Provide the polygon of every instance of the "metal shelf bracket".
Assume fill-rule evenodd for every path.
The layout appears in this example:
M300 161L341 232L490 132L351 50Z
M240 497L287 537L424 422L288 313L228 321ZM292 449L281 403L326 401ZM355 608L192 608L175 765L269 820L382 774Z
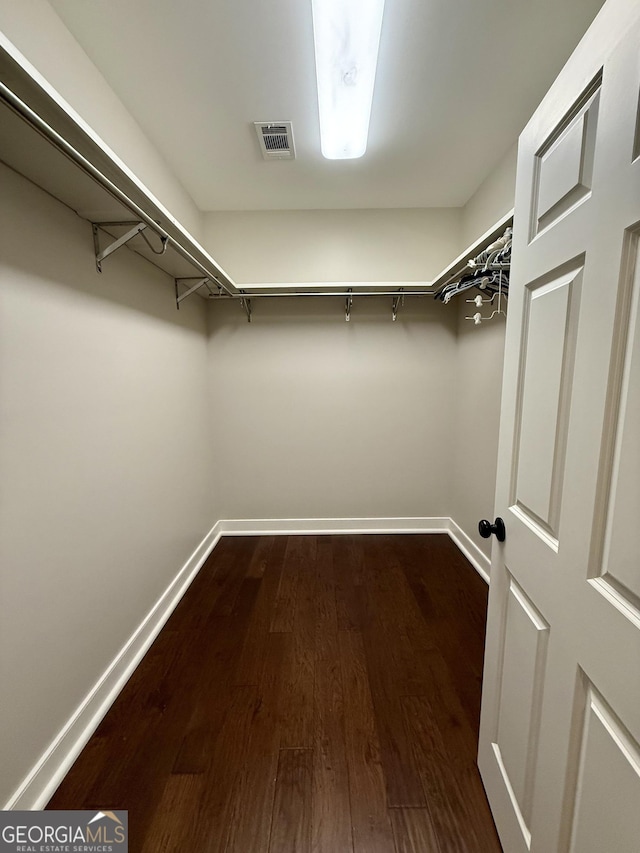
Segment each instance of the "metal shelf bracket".
M145 229L147 228L147 224L143 222L112 222L92 223L92 227L96 262L96 268L98 273L102 273L102 261ZM101 227L116 226L125 226L132 225L134 226L122 236L113 241L111 244L104 249L100 249L99 231Z
M394 296L392 300L392 319L394 322L397 320L397 316L399 305L404 306L404 293L402 288L398 291L398 295Z
M247 322L251 323L252 314L251 299L241 295L240 300L240 305L244 310L247 316Z
M176 307L178 311L182 301L195 292L202 286L206 286L210 296L216 295L210 284L211 280L207 277L189 277L185 278L174 278L175 286ZM179 292L179 281L189 282L193 281L195 282L188 290L181 294Z
M353 304L352 290L350 287L348 290L348 295L345 301L345 321L350 323L351 312L352 302Z

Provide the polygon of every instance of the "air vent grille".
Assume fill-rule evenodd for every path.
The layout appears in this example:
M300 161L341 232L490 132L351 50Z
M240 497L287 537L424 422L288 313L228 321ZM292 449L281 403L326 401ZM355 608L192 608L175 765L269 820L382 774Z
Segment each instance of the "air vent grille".
M278 159L293 159L295 155L293 136L291 122L254 122L263 158L267 160Z

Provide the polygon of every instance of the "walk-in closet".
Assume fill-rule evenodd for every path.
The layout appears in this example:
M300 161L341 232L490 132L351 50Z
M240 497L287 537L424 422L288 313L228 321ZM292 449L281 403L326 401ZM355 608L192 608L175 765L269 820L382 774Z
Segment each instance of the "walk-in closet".
M308 0L271 6L203 0L3 0L0 9L0 798L8 826L12 813L86 810L93 839L124 838L113 850L258 853L633 852L637 837L640 788L640 576L638 572L638 321L640 205L640 10L632 0L537 0L526 7L498 0L452 4L411 0ZM354 95L370 85L363 142L348 138L363 122ZM343 39L326 54L320 38L342 27ZM366 39L358 30L375 6L379 15Z

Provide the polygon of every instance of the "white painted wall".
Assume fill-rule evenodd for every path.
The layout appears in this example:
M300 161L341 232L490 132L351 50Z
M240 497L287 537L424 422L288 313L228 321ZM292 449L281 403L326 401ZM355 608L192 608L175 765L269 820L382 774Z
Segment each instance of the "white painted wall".
M253 321L249 326L238 304L210 306L210 394L217 435L235 437L239 447L215 460L226 518L384 517L448 515L450 488L447 444L451 434L454 393L456 317L446 316L431 298L408 299L396 323L391 322L391 299L355 301L350 324L344 320L344 300L253 300ZM207 214L205 218L206 247L244 283L430 280L458 251L461 210L308 211Z
M182 186L174 176L161 156L46 0L10 0L0 3L0 30L78 113L198 241L202 235L202 215Z
M375 281L428 281L458 254L462 212L459 208L426 209L271 211L209 213L205 215L205 246L238 283L273 283Z
M96 275L90 225L4 166L0 166L0 577L0 660L2 755L0 761L0 804L5 803L207 532L220 513L212 497L211 433L207 428L205 302L193 298L176 313L171 280L125 248L108 258L102 276Z
M505 320L500 316L478 326L464 318L477 310L474 306L466 305L463 301L452 307L457 314L456 381L456 403L454 415L455 429L451 450L452 515L460 527L486 555L490 555L491 542L480 537L477 530L478 522L481 518L493 519L499 428L505 333Z
M491 227L514 206L517 147L517 142L509 150L494 169L485 179L476 192L469 200L462 210L461 237L460 252Z
M446 307L457 316L455 441L452 447L452 513L455 520L482 551L489 557L491 542L478 537L477 525L480 518L493 518L504 350L505 322L500 316L478 326L464 318L476 312L475 306L465 304L463 295ZM488 229L513 207L515 194L515 177L517 145L514 145L462 210L463 249Z
M354 303L350 324L344 321L344 300L303 299L255 302L253 322L249 325L237 303L210 306L210 396L215 430L211 438L223 448L231 436L235 445L216 455L215 474L220 490L224 518L420 517L450 515L450 440L456 391L454 379L456 359L455 318L447 320L435 303L429 298L407 302L397 323L391 321L391 299Z

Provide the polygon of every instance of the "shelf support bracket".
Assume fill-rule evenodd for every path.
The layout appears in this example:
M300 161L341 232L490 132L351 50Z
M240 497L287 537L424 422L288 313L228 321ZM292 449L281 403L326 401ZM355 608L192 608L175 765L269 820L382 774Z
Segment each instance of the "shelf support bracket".
M251 302L250 298L243 296L240 299L240 305L244 310L247 316L247 322L251 324L252 313Z
M136 222L132 228L122 236L114 241L104 249L100 250L99 231L101 223L92 223L92 227L96 262L96 268L98 273L102 273L102 261L141 232L147 228L147 224L142 222ZM130 221L121 223L102 223L102 225L131 225Z
M399 305L404 305L404 295L403 288L401 288L396 296L392 297L392 319L394 322L397 320L397 316Z
M352 290L350 287L348 290L348 295L345 301L345 321L350 322L351 311L352 303L353 303Z
M180 295L178 285L179 281L189 281L195 280L190 278L181 279L175 278L175 284L176 307L179 311L180 303L189 296L203 286L206 286L210 295L215 295L209 283L210 279L207 277L196 278L194 283L189 289Z

